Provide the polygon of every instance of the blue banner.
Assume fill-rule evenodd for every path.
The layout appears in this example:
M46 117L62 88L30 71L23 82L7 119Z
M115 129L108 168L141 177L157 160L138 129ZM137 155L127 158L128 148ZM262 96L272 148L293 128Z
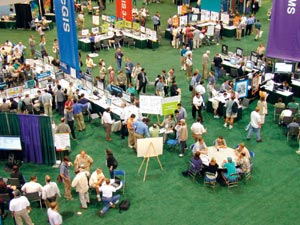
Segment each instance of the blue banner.
M78 52L78 45L76 25L75 21L76 21L75 13L74 0L55 0L55 9L56 21L58 40L59 44L60 60L60 66L63 71L68 74L71 74L72 70L76 70L76 76L79 80L80 78L79 70L80 71L79 65Z
M37 73L36 76L37 80L40 80L45 78L49 78L51 75L50 71L48 71L41 73Z

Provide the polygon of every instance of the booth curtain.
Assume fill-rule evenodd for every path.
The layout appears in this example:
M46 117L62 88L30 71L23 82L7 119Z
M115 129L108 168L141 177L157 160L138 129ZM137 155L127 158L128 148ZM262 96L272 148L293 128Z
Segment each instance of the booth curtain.
M21 140L23 144L23 158L24 162L35 162L41 164L43 163L42 154L42 149L41 144L42 146L40 135L40 129L39 118L38 116L28 115L17 115L19 116L20 126L21 136Z
M53 137L52 128L51 124L50 117L46 116L41 116L39 117L40 121L40 131L42 147L43 161L45 164L52 165L55 163L55 155Z
M0 125L1 123L0 130L0 135L7 136L20 136L19 121L17 114L7 113L1 113L0 116Z

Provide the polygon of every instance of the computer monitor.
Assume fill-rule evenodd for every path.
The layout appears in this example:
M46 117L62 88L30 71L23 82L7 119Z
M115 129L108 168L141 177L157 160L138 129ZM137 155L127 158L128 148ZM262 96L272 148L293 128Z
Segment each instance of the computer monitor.
M235 57L231 57L230 59L230 63L233 65L236 65L237 63L237 59Z
M246 68L250 70L252 70L254 66L254 62L253 62L249 60L246 62Z
M276 62L275 64L275 68L274 73L292 73L293 71L293 69L294 65L290 63L280 62Z
M256 64L257 64L258 60L258 53L253 51L251 53L250 60Z
M240 57L243 57L243 49L237 47L236 50L236 55Z

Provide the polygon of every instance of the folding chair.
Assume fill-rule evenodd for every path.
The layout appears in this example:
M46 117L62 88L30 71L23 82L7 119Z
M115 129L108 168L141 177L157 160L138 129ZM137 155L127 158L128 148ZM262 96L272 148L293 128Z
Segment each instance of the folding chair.
M117 176L123 176L123 180L122 178L121 180L123 191L123 195L125 191L126 178L126 174L124 170L114 170L114 178Z
M217 171L216 174L214 174L209 172L205 172L204 177L204 184L211 187L215 188L217 183L217 178L218 175Z
M299 127L292 127L288 128L288 129L286 137L287 135L287 143L289 140L289 136L293 137L297 137L299 132Z
M285 108L279 108L275 107L274 110L274 121L276 121L276 117L278 116L279 117L281 113L284 109Z
M196 168L196 167L191 161L190 163L187 171L187 175L191 177L193 180L194 183L196 178L197 175L201 177L201 168Z
M108 40L104 40L101 42L101 46L102 50L106 48L108 51L109 49L109 44Z
M19 189L21 188L21 186L20 182L18 178L8 178L8 184L12 186L16 186L18 190Z
M40 207L42 210L42 200L39 194L39 192L35 192L31 193L26 193L26 195L25 195L29 201L30 202L39 202Z
M176 151L179 146L178 140L176 139L168 139L166 143L168 145L168 149L171 150L171 149L175 151L176 153Z
M222 173L223 178L225 182L225 184L229 187L227 188L236 187L239 185L240 174L236 173L235 174L231 174L230 176L234 176L233 178L229 178L225 177L224 173Z

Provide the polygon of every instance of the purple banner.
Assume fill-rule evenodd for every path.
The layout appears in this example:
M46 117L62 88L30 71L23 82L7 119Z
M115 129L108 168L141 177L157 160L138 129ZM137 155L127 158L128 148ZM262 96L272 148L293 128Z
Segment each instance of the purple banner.
M300 6L300 0L273 0L270 29L266 54L268 57L277 58L294 61L300 61Z

